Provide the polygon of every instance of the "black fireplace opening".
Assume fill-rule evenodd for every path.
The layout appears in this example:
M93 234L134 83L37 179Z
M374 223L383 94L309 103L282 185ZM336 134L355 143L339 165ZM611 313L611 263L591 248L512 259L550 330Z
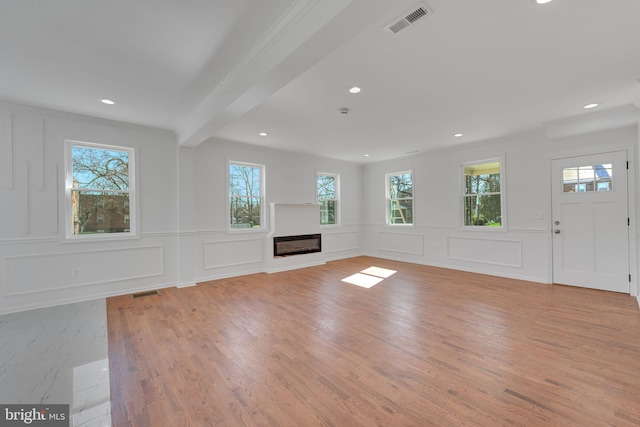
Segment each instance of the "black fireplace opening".
M307 235L286 236L278 237L274 237L274 256L285 256L305 254L321 252L321 234L309 234Z

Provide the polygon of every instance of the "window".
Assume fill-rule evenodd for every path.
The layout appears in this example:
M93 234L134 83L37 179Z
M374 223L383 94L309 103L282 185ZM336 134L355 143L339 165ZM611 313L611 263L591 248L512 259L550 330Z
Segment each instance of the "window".
M241 163L229 162L229 211L230 215L229 220L230 229L263 229L264 184L264 166L245 163Z
M335 225L339 224L339 175L323 173L317 173L317 201L320 206L320 225Z
M500 159L493 159L483 162L463 165L463 204L464 226L473 227L504 227L504 202L501 167L503 163Z
M400 224L409 225L413 224L413 171L406 171L386 175L387 224L393 225Z
M563 193L575 193L599 191L613 191L613 171L612 164L608 164L602 164L582 166L571 167L563 169Z
M134 182L134 149L81 142L66 141L66 179L67 237L94 235L98 233L132 233L135 222L135 214L129 206L133 196ZM124 218L130 218L128 223Z

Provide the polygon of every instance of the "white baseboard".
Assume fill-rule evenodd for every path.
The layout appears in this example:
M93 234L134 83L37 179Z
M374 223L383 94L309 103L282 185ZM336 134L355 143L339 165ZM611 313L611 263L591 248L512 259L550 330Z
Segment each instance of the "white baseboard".
M176 285L176 288L181 288L192 287L197 286L197 283L193 282L195 283L180 283Z
M326 264L325 260L318 260L320 261L316 261L307 263L298 264L276 268L274 268L266 270L266 273L274 273L281 272L298 269L322 265Z

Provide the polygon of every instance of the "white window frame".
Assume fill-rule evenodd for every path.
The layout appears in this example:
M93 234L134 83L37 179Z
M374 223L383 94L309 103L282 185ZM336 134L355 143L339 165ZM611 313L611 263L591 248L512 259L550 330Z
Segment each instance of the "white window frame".
M335 188L335 199L321 199L324 200L331 200L335 201L336 208L335 217L335 224L324 224L320 223L321 227L335 227L340 226L341 222L341 217L340 213L341 211L340 188L340 174L320 172L316 172L316 179L315 183L316 189L316 200L317 204L321 206L321 200L318 194L318 177L323 176L328 176L334 178Z
M390 173L385 174L385 197L386 225L394 227L415 227L415 193L415 174L413 169L407 170ZM399 175L404 175L410 173L412 181L412 198L396 199L399 200L411 200L412 212L412 223L391 223L391 209L390 178Z
M64 196L64 221L65 238L69 241L116 240L138 238L137 192L136 175L137 165L136 148L73 140L65 140L64 163L65 167ZM129 195L129 214L130 220L129 227L127 232L104 233L88 234L74 234L72 198L73 184L73 166L72 151L73 147L79 147L103 150L118 151L127 152L129 161L128 170L128 185L129 189L120 191ZM83 189L83 191L103 191L107 193L119 192L114 190L92 189Z
M265 223L266 213L266 182L265 178L266 174L266 169L265 165L238 161L229 160L227 163L226 174L227 179L226 186L226 212L227 230L232 233L255 232L264 232L267 228ZM230 169L232 165L243 166L260 169L260 189L259 193L260 203L260 227L244 228L231 228L231 197L230 190L231 182Z
M459 218L460 222L460 230L467 230L487 232L502 232L507 231L506 177L505 172L505 155L498 156L476 161L467 162L460 164L459 172L460 182L459 192L460 210ZM466 190L465 167L490 163L494 163L499 161L500 177L500 192L495 194L500 194L501 222L501 226L465 225L465 206Z

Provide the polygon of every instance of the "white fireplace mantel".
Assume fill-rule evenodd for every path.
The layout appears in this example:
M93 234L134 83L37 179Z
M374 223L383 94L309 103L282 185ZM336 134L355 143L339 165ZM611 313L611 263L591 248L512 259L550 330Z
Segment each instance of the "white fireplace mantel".
M313 234L320 234L320 205L316 204L276 203L270 203L270 231L267 235L265 241L265 270L270 273L274 272L325 264L324 257L321 252L315 253L295 255L284 257L274 257L273 253L273 238L287 236Z

